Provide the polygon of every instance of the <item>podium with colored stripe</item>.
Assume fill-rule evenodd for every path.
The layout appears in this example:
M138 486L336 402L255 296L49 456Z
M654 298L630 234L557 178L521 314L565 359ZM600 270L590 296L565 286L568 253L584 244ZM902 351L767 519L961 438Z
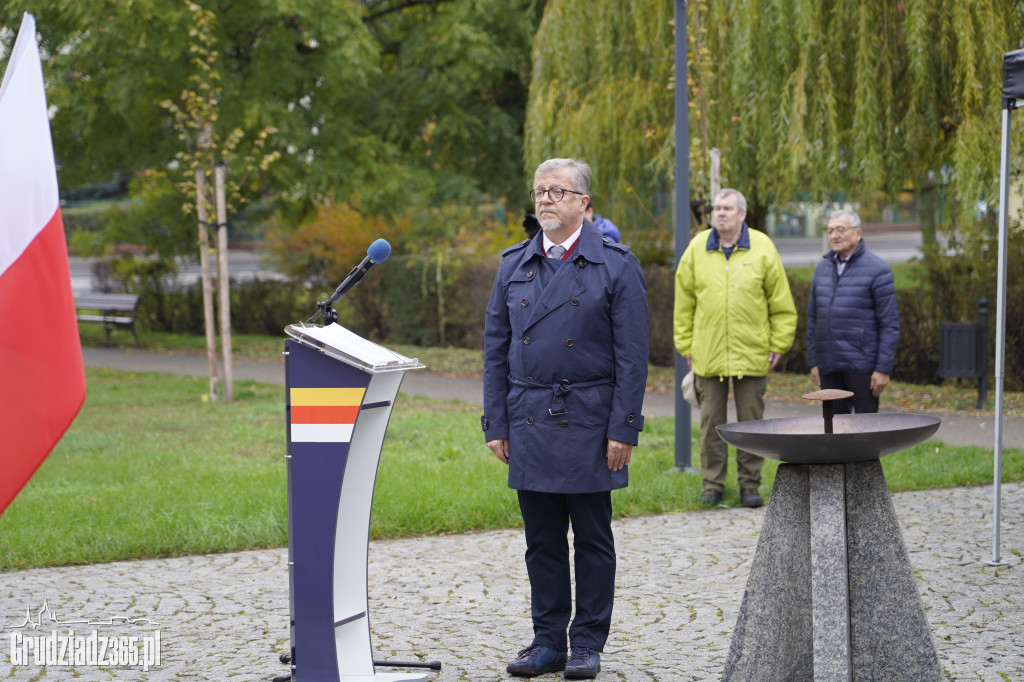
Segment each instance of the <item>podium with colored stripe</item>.
M370 516L375 479L385 432L405 371L424 367L420 363L361 338L337 324L322 326L292 325L285 329L291 338L285 340L288 447L287 463L291 624L291 678L296 682L372 681L377 682L427 680L422 673L376 673L372 654L367 593L367 562Z

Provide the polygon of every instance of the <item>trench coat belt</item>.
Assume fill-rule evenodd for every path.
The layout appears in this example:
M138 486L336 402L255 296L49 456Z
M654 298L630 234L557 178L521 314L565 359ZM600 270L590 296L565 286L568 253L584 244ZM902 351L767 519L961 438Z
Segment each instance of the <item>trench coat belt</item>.
M550 389L552 393L552 401L548 411L550 415L555 416L567 414L564 399L566 394L577 388L584 388L611 383L613 378L605 378L584 382L547 384L527 378L522 378L509 373L508 378L509 382L518 386L534 389Z

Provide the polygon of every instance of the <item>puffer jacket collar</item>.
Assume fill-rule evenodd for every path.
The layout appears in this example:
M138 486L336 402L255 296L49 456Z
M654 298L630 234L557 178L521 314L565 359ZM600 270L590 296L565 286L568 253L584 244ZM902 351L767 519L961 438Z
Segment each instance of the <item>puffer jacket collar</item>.
M862 238L853 252L846 260L847 266L861 256L866 250L865 240ZM830 251L823 255L823 258L831 261L834 265L838 265L840 260L837 254L833 251Z

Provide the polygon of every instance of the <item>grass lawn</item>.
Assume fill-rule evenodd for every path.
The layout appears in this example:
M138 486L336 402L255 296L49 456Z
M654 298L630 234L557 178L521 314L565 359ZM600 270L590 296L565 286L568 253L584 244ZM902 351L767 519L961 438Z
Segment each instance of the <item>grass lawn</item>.
M234 403L204 403L205 378L88 368L86 403L68 432L32 480L0 518L0 570L282 546L287 542L284 402L282 387L236 381ZM520 521L513 492L506 487L506 468L485 449L479 429L479 408L465 403L403 398L389 425L376 487L371 533L374 538L461 532L518 526ZM613 493L618 517L698 509L700 475L672 472L674 424L671 418L649 418L630 467L630 488ZM931 441L882 460L893 491L991 483L991 450L945 446ZM1004 481L1024 480L1024 452L1006 449L1003 455ZM762 493L769 492L777 463L767 460ZM728 482L726 504L738 505L734 475Z

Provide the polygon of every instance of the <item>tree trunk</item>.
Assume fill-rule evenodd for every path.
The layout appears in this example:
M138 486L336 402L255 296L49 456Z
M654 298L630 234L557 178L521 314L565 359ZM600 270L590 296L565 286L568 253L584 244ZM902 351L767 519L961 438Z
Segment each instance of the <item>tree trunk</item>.
M925 245L936 244L938 192L935 184L925 177L918 184L918 208L922 240Z
M218 230L217 252L218 256L218 275L219 313L224 379L224 402L231 402L233 398L232 344L231 335L230 290L228 267L228 246L225 192L225 166L219 163L215 168L215 189Z
M721 154L719 148L712 148L710 151L710 192L709 196L713 202L715 196L721 188L721 176L720 172Z
M197 207L202 291L209 379L210 385L210 399L216 401L219 395L214 320L212 288L209 258L209 235L207 217L205 189L205 176L202 168L196 168Z

